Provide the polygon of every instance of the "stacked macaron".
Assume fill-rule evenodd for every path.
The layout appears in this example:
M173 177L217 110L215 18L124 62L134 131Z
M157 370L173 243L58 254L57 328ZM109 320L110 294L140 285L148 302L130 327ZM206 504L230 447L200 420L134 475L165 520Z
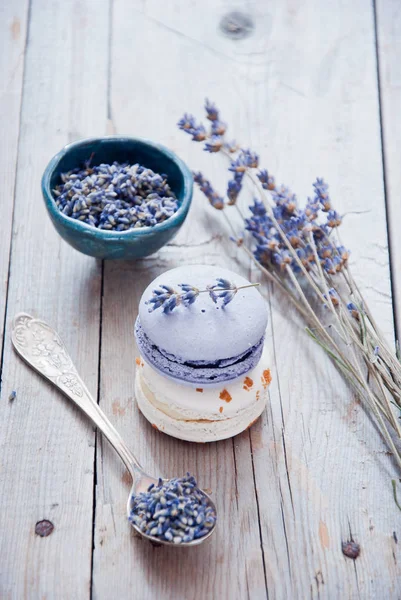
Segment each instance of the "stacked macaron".
M242 277L219 267L197 265L181 267L164 273L151 283L142 296L135 328L135 334L141 357L137 359L135 390L138 406L144 415L157 429L180 439L202 442L213 441L236 435L251 425L261 414L266 404L267 390L271 378L264 340L267 322L267 314L264 301L258 290Z

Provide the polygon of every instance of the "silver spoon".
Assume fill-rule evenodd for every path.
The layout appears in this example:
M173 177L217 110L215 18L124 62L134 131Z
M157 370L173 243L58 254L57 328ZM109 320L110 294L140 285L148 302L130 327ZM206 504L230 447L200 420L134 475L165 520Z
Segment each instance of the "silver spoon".
M143 469L124 441L93 398L80 377L57 332L44 322L24 313L20 313L15 318L12 325L12 342L17 353L34 369L50 381L81 409L92 421L109 441L124 463L132 478L133 482L127 504L127 516L130 517L133 499L139 494L148 490L149 486L153 484L157 486L159 480L145 473ZM138 533L152 542L157 544L176 545L172 542L145 533L134 523L130 520L131 524ZM206 535L188 542L181 542L179 546L190 546L197 545L208 539L215 529L215 524ZM198 490L207 500L207 505L211 507L216 515L216 509L214 503L206 493ZM163 479L164 484L170 480Z

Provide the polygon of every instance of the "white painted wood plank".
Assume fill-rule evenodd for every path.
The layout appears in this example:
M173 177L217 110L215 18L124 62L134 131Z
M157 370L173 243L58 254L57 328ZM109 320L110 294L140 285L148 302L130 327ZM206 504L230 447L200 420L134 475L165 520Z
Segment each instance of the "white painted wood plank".
M290 13L277 3L266 12L253 3L248 6L259 25L253 37L238 44L219 36L217 22L229 5L213 3L178 11L178 3L147 5L148 15L132 14L132 5L116 0L112 97L112 117L116 131L152 136L177 149L191 165L204 167L213 175L211 163L175 129L174 123L184 108L197 111L205 92L216 97L240 136L261 149L266 142L265 157L279 176L305 194L317 168L330 179L341 210L353 189L359 190L351 209L369 208L366 215L353 216L345 235L353 244L355 261L366 273L371 301L387 334L391 336L381 180L376 97L373 84L372 16L362 4L351 8L333 2L326 29L319 27L326 16L312 3ZM345 408L346 391L324 358L274 306L273 329L278 369L270 413L251 435L258 486L269 597L347 596L352 597L398 597L397 547L392 536L398 516L390 493L392 472L386 450L357 404L350 400ZM138 416L132 403L134 348L132 344L132 327L140 291L153 276L183 260L232 265L237 250L221 242L213 211L204 211L199 195L190 220L172 246L134 267L123 263L106 265L102 379L102 402L148 466L169 475L189 467L199 474L202 485L218 489L220 514L240 518L243 526L240 537L214 539L209 547L184 555L163 552L133 540L125 522L125 498L129 485L120 481L124 473L107 446L100 454L95 559L95 596L100 597L193 597L219 597L229 589L234 597L264 597L264 579L255 520L255 495L249 492L252 466L247 433L234 440L234 455L228 442L202 448L162 438ZM98 133L102 127L105 74L89 79L84 91L72 95L62 86L72 65L88 73L93 63L103 70L107 60L99 60L99 46L92 46L94 36L77 35L80 45L71 59L72 20L86 32L89 20L104 51L107 36L104 13L89 5L65 5L57 15L48 7L35 17L34 1L32 28L36 35L30 48L20 156L24 169L18 175L16 229L10 296L10 315L21 308L38 312L59 328L91 389L96 390L96 348L99 272L91 260L80 257L57 239L48 222L44 229L37 181L48 157L70 137ZM7 343L3 386L0 482L7 495L2 520L16 524L2 539L1 593L63 595L67 581L73 597L86 597L89 576L90 518L89 484L93 437L82 419L16 360ZM135 80L151 97L154 84L165 91L165 104L161 107L159 92L147 103L127 89L125 68L119 67L118 59L132 60L132 56L141 56ZM363 550L355 566L340 555L340 540L347 536L348 521ZM57 528L48 539L35 538L32 532L35 521L50 515ZM288 86L299 83L307 99L297 100ZM7 405L7 390L17 386L16 404ZM234 456L237 464L238 508L232 493L235 483ZM13 510L11 501L21 494L23 511ZM379 260L370 239L384 249ZM120 337L117 347L109 344L112 332ZM319 30L319 39L310 51L308 43ZM47 445L40 451L43 431L48 431ZM164 50L149 46L146 40L156 40ZM38 467L41 452L48 457L44 466ZM65 90L65 97L55 99L57 88ZM38 28L43 19L54 27ZM56 41L63 39L63 53ZM46 94L38 88L47 83ZM244 79L246 91L237 82ZM57 291L59 304L52 303Z
M4 314L6 302L10 252L13 208L14 204L15 178L16 171L22 85L23 77L26 35L26 29L28 17L28 0L20 0L12 3L1 3L0 8L0 71L1 75L0 92L0 113L3 117L2 122L2 134L0 138L0 204L1 208L0 233L0 348L2 343L3 335Z
M183 249L176 248L174 253L147 260L137 266L121 263L107 263L105 273L102 338L101 407L113 416L113 421L131 445L149 472L170 476L182 474L188 470L196 474L202 487L212 489L219 513L219 528L210 542L189 551L169 550L163 547L155 548L142 540L134 537L126 520L126 502L130 487L129 477L111 449L104 442L99 450L93 590L95 598L125 597L156 598L162 594L168 598L194 598L225 597L229 590L241 597L265 598L266 594L255 499L248 434L224 442L204 445L184 443L156 432L138 412L133 396L133 380L137 353L133 338L133 322L143 285L150 282L157 274L182 260ZM207 252L203 256L199 250L191 262L208 261ZM239 529L232 531L231 520L239 523ZM235 556L232 550L241 546L243 551Z
M363 211L348 216L343 227L345 241L353 250L352 264L363 276L368 299L387 336L393 336L380 145L372 9L364 2L304 2L300 6L252 1L246 7L257 25L253 35L239 43L222 37L217 26L225 11L243 7L242 3L207 2L185 6L178 2L135 4L114 0L111 114L114 131L157 138L177 151L194 168L204 168L214 180L219 179L219 159L207 157L175 130L175 122L184 109L197 113L205 94L218 101L239 138L257 148L275 175L306 196L316 175L323 175L331 182L333 198L341 211ZM324 355L308 341L299 327L274 302L269 341L275 352L275 383L271 392L271 406L263 420L251 430L269 598L397 597L399 593L399 552L393 536L399 518L391 493L391 478L397 476L381 439ZM147 546L132 538L123 522L128 481L122 490L123 469L115 471L117 462L106 447L100 454L94 561L94 597L107 599L112 592L121 597L138 594L142 597L211 598L231 593L232 597L264 597L260 556L257 547L255 499L250 487L251 458L246 434L234 440L240 501L238 509L227 501L232 492L233 464L227 442L201 448L167 439L155 432L138 416L133 401L134 354L132 332L136 306L143 288L156 274L183 261L234 265L236 250L220 240L216 214L196 195L190 218L173 245L135 266L106 264L101 401L107 410L114 410L117 422L146 465L169 475L189 467L197 473L203 485L216 489L217 478L222 476L216 497L224 525L229 515L252 525L238 537L215 538L207 547L185 555ZM341 542L349 537L349 528L363 550L355 564L341 554ZM256 557L250 578L238 559ZM126 64L131 64L132 87L127 83ZM118 334L123 337L114 348L110 340Z
M24 364L12 351L9 336L10 319L19 311L27 311L48 321L59 331L90 390L97 394L99 339L100 266L96 261L75 252L57 235L46 214L40 191L41 174L51 156L66 143L79 136L101 134L106 130L108 5L91 0L50 3L43 0L32 0L24 81L11 270L0 417L0 492L2 500L0 519L0 597L5 598L90 598L95 434L89 422L60 395ZM55 525L51 536L41 538L35 534L35 523L46 518ZM11 404L7 398L13 388L18 397Z
M125 519L125 508L129 485L124 470L106 443L98 453L98 473L93 580L94 598L132 597L150 600L161 596L172 599L237 597L266 598L266 591L249 438L247 433L232 440L215 444L200 445L184 443L154 431L139 413L134 403L133 391L136 351L132 334L139 299L146 285L158 274L183 262L221 264L235 268L236 248L230 242L223 244L219 235L219 227L204 210L203 198L196 196L190 218L172 244L155 255L134 265L105 262L100 404L111 415L143 463L152 472L172 476L189 470L195 474L203 487L212 489L219 513L219 529L209 542L188 552L170 551L165 548L154 548L133 537ZM185 138L177 132L175 124L188 100L194 105L203 101L203 91L199 94L199 86L192 95L189 86L182 86L181 77L188 76L189 65L179 73L189 47L182 39L132 9L132 2L114 2L111 95L111 115L114 131L155 139L173 148L186 160L192 151L195 165L198 148L192 149ZM142 90L141 94L135 94L126 77L127 61L130 65L131 78ZM213 65L213 54L203 68L212 68L216 77L221 64ZM155 85L162 93L151 93ZM179 87L187 97L183 99L178 92ZM192 60L199 60L201 53L197 52ZM239 525L238 530L231 525L232 520ZM149 40L158 40L157 45L149 44ZM184 13L189 17L188 8L183 6ZM130 58L141 55L140 62ZM159 50L166 45L166 53Z
M401 340L401 242L399 232L399 228L401 220L401 173L400 169L401 155L401 122L400 118L401 96L401 6L397 0L376 0L376 15L378 62L380 78L384 163L386 183L386 193L391 256L394 303L397 320L397 338Z
M337 597L372 598L398 597L400 589L399 551L392 534L398 531L399 513L392 496L391 479L400 477L387 454L387 449L357 402L327 359L288 319L286 314L273 302L272 331L277 372L271 392L271 411L251 432L259 497L262 504L262 527L269 598ZM254 127L250 141L256 148L263 148L263 161L281 181L285 181L305 198L311 191L311 183L316 176L324 176L331 185L332 198L341 213L349 212L342 229L342 237L352 252L351 264L370 304L388 338L392 337L392 325L376 76L373 11L365 2L333 2L322 4L306 1L301 9L290 12L284 4L276 2L272 17L271 34L265 48L260 48L266 63L247 67L247 78L256 83L248 87L248 105ZM361 554L355 563L341 555L341 543L351 535L361 546Z

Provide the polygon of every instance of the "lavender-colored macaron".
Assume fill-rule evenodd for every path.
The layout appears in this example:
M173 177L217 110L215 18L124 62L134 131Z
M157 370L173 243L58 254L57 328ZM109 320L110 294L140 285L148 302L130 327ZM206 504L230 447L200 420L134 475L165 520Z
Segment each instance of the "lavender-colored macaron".
M187 284L201 290L205 290L216 283L219 278L229 281L238 288L249 285L249 281L235 273L220 267L199 265L189 265L167 271L154 280L145 291L140 301L139 312L135 327L135 336L141 354L150 365L167 377L192 386L220 384L237 378L245 374L256 366L261 357L267 323L267 313L265 303L259 291L254 287L246 287L237 291L229 303L224 306L222 297L216 304L208 293L200 293L192 304L179 303L174 309L166 313L162 306L153 310L155 304L151 302L155 290L161 290L160 286L169 286L180 294L184 293L179 284Z

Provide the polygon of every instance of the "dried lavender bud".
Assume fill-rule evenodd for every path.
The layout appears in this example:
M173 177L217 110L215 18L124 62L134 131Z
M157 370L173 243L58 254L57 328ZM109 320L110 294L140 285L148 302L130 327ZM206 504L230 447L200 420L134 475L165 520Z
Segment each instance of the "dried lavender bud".
M227 191L228 201L228 205L234 205L236 202L239 194L242 188L241 181L242 183L243 173L235 173L233 179L228 181Z
M217 121L219 117L219 112L216 107L215 104L206 99L205 104L205 108L207 116L208 119L213 122L213 121Z
M207 136L206 130L202 124L197 124L194 117L188 114L184 114L184 115L177 124L180 129L188 134L192 135L193 141L204 141Z
M342 217L334 210L330 210L329 212L328 210L327 221L327 225L332 228L338 227L341 223L342 221Z
M56 204L61 212L67 216L103 230L124 231L144 227L151 227L171 217L179 209L179 202L167 183L166 175L159 174L141 165L115 162L111 165L106 164L90 167L88 160L82 169L78 168L61 175L62 182L53 191Z
M328 186L322 178L317 178L313 185L315 192L315 200L320 203L323 211L328 212L331 208L330 198L328 192Z
M132 497L132 503L129 521L134 524L144 533L161 540L165 540L176 544L187 543L207 535L214 527L216 523L216 514L207 497L197 486L195 478L188 473L186 477L172 479L164 482L160 478L157 485L152 484L147 491Z
M350 302L347 304L347 308L351 315L354 319L359 320L360 318L359 310L357 306L352 302Z
M263 188L269 190L274 190L275 188L275 184L274 177L273 177L269 175L267 170L266 169L262 169L257 175L257 176L261 183Z
M220 121L216 120L211 122L211 129L212 135L221 136L225 134L227 128L226 124Z
M336 290L334 288L330 288L328 291L329 296L327 298L327 294L323 294L324 297L326 301L329 299L333 306L337 308L340 304L340 297Z
M222 138L218 135L212 135L209 139L205 144L204 150L208 152L213 153L219 152L222 147L223 143L223 142Z
M203 176L201 172L193 172L194 181L195 181L203 193L208 199L211 205L218 210L222 210L224 207L224 201L222 197L215 191L208 180Z

